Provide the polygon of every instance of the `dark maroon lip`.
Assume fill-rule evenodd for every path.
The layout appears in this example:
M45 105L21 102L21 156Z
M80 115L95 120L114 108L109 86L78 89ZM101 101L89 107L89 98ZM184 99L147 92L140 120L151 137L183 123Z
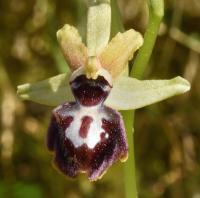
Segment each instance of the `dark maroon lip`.
M97 79L88 79L85 75L81 75L77 77L71 82L70 83L72 91L77 102L85 106L93 106L98 104L103 103L109 94L110 91L112 87L110 85L106 79L102 76L98 76Z
M84 171L88 176L89 180L94 181L101 177L104 173L114 162L127 156L128 148L126 140L125 130L121 116L118 112L104 105L105 100L109 94L112 87L103 76L98 76L97 79L89 79L84 75L80 75L70 82L71 88L76 101L63 104L54 109L51 122L49 128L47 139L47 145L50 151L55 151L55 157L54 162L59 169L65 174L71 177L77 176L79 172ZM92 110L88 108L92 106Z
M72 116L68 113L72 112L76 112L77 108L82 108L76 103L72 102L70 103L66 103L54 109L51 122L49 127L47 139L47 145L49 150L54 152L55 154L54 162L61 172L71 177L75 177L82 171L86 172L88 176L89 180L94 181L101 177L106 170L115 162L119 159L121 159L127 156L128 148L126 137L125 130L121 116L118 112L110 108L103 105L96 107L98 111L104 112L105 116L101 120L102 132L100 135L100 139L95 146L91 148L85 143L80 146L76 147L70 139L66 135L66 129L70 127L70 126L76 118L76 114ZM81 122L79 126L78 125L76 130L81 138L87 138L90 126L95 120L92 115L86 115L81 118Z

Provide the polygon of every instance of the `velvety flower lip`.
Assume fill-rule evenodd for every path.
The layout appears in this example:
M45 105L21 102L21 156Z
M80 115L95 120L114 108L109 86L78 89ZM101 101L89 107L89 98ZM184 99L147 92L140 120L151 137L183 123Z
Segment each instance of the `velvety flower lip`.
M110 84L100 75L96 80L87 80L85 75L79 75L72 83L72 89L75 94L76 102L64 103L53 110L52 117L48 132L47 141L48 150L55 152L54 164L66 175L73 177L77 176L78 173L83 172L87 173L89 180L94 181L100 178L113 163L119 159L124 160L127 158L128 152L124 125L120 114L116 111L104 105L103 102L107 96L109 91L108 90L104 91L104 88ZM78 95L73 89L77 90L77 86L82 88L78 90ZM88 91L92 87L97 90L95 93L94 90ZM101 85L101 89L97 88Z

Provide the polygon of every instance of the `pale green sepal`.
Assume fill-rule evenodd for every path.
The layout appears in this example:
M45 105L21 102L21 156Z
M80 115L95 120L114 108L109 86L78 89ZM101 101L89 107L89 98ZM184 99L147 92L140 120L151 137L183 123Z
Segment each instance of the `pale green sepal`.
M88 12L87 31L87 44L89 56L95 56L101 52L104 49L108 42L110 37L111 21L111 9L110 4L106 3L101 3L93 6L90 6Z
M169 80L145 80L141 81L133 78L122 76L115 81L114 80L113 89L104 104L108 106L118 110L123 110L136 109L155 103L176 95L181 94L189 90L190 88L190 84L188 81L181 77L177 77Z
M17 88L17 93L20 98L24 100L28 100L42 104L44 104L50 106L56 106L66 101L74 101L74 98L70 88L69 83L70 74L66 74L61 74L42 81L32 84L26 83L28 84L19 85Z

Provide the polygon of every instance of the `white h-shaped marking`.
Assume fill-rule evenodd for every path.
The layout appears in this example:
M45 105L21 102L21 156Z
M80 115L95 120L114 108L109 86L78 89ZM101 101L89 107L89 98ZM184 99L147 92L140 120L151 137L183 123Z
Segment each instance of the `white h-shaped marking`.
M70 125L65 131L65 135L73 144L76 148L81 146L84 144L85 144L89 147L87 148L93 149L101 140L101 136L100 138L101 133L106 133L105 137L108 138L109 136L104 130L102 127L102 118L107 119L108 117L101 109L99 106L100 105L89 107L81 106L80 104L80 108L78 108L73 111L68 113L66 116L72 116L73 118L73 120ZM82 123L82 119L84 116L88 116L92 118L93 120L90 125L86 138L82 138L79 133L80 128Z

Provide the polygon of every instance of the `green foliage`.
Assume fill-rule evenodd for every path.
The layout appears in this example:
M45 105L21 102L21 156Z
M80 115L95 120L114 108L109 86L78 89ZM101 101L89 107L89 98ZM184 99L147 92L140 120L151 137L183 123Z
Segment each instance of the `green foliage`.
M26 197L33 198L43 198L43 193L40 186L37 184L29 183L16 182L16 183L12 185L13 184L6 184L1 182L0 185L0 197L3 198L7 198L8 196L14 198L28 198Z
M13 192L14 196L12 197L17 198L28 198L26 197L33 198L42 198L43 196L42 192L40 188L41 187L35 184L18 183L16 183L13 187Z

